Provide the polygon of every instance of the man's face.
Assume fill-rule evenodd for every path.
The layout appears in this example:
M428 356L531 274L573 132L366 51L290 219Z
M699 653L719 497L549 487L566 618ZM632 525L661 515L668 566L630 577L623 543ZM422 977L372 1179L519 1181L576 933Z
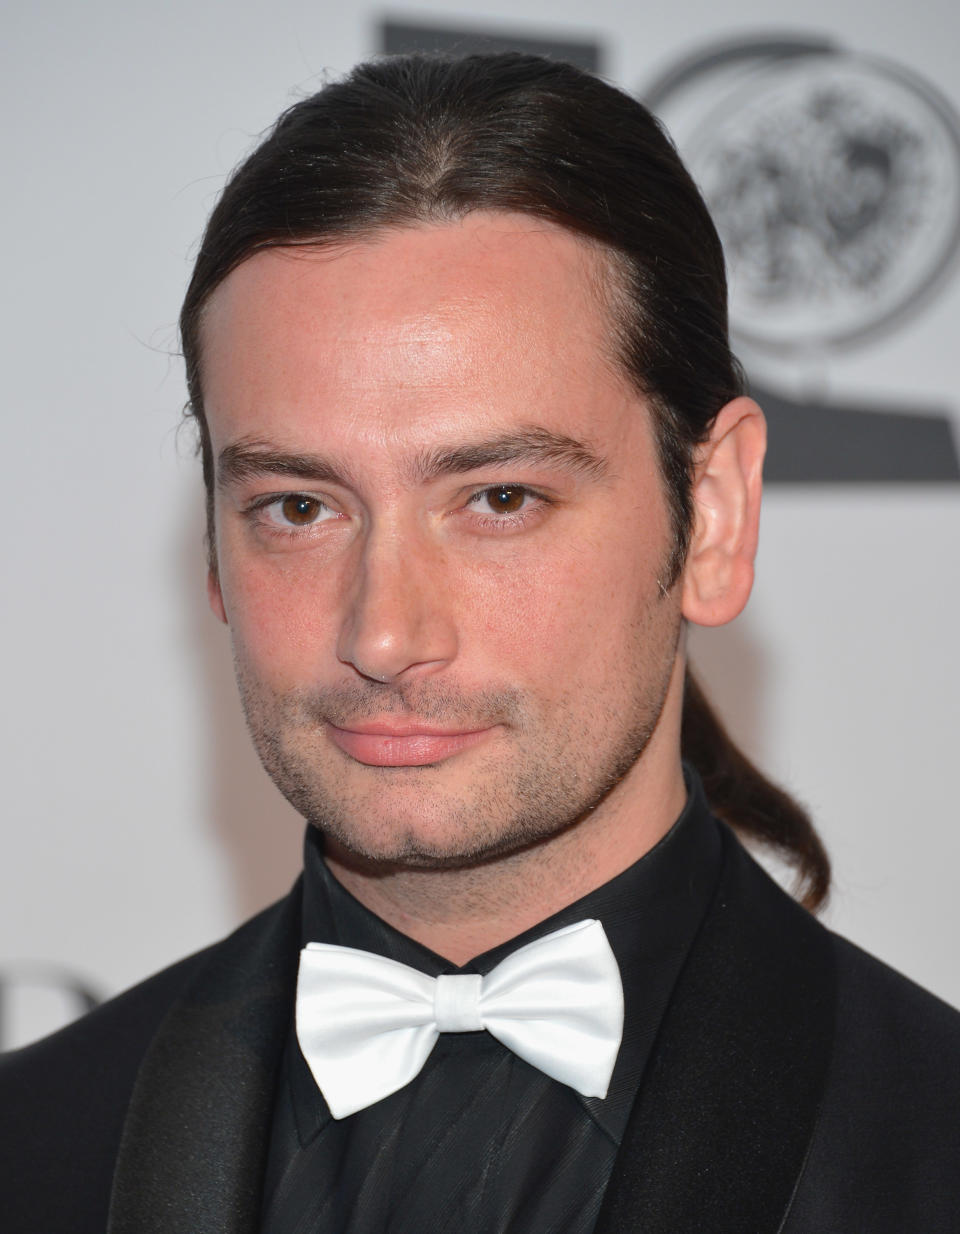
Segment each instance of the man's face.
M349 850L371 858L417 865L457 865L537 841L635 791L639 757L657 723L675 662L680 617L677 599L658 586L672 540L648 413L612 363L597 255L560 228L509 214L474 214L462 222L397 230L339 249L268 250L245 261L213 294L203 323L203 386L217 472L214 607L230 624L244 709L265 767L296 808Z

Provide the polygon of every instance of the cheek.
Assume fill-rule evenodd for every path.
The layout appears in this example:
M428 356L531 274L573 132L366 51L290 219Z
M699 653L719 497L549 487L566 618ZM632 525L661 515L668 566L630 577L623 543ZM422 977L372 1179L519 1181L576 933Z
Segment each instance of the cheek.
M277 560L227 563L221 573L221 588L232 639L237 657L258 675L294 685L302 679L304 663L310 662L319 667L325 645L335 646L333 615L328 599L335 590L329 579L315 579L303 569L302 563L297 566Z
M575 551L559 550L521 558L463 576L461 599L462 648L468 653L472 645L494 672L497 666L525 664L544 675L578 676L580 666L596 657L603 658L642 623L652 601L658 598L657 578L658 546L644 544L640 536L582 542Z

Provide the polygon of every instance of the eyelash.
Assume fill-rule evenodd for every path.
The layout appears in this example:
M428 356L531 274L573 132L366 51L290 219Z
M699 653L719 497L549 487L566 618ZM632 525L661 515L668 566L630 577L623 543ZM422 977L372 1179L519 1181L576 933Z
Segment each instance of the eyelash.
M309 533L313 531L319 522L336 520L317 519L312 522L298 525L271 518L268 512L272 507L280 508L286 500L301 498L317 504L319 514L325 510L336 516L338 512L330 505L319 497L309 493L292 490L285 492L264 495L251 502L244 510L244 514L249 517L270 533L286 537Z
M549 498L526 485L505 483L501 484L488 485L472 494L464 505L469 506L479 502L493 493L509 490L518 493L522 493L525 499L531 499L532 504L526 505L518 511L497 516L492 511L487 515L477 515L477 521L482 528L500 531L515 529L525 524L543 508L552 504Z
M338 511L318 496L296 490L264 495L253 500L243 512L271 534L287 537L311 533L320 522L335 521ZM502 483L486 486L473 492L464 503L463 509L476 505L491 494L508 490L523 495L526 504L517 512L474 514L476 524L485 530L508 531L522 527L545 507L553 504L550 498L526 485ZM267 512L273 507L280 508L284 502L292 498L301 498L318 504L318 515L326 509L335 517L328 519L318 518L312 522L298 525L271 518Z

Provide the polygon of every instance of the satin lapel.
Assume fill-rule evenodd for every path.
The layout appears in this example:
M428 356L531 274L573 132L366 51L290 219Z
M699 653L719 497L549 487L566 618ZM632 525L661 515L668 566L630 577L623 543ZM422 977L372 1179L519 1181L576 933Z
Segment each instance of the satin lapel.
M298 957L299 895L297 890L285 901L248 923L218 947L162 1022L139 1071L124 1128L114 1180L107 1234L250 1234L258 1228L260 1189L272 1109L274 1079L290 1018Z
M727 833L724 866L718 891L678 981L620 1150L595 1234L775 1234L780 1229L803 1166L824 1089L833 1036L835 997L833 952L829 934L774 885Z

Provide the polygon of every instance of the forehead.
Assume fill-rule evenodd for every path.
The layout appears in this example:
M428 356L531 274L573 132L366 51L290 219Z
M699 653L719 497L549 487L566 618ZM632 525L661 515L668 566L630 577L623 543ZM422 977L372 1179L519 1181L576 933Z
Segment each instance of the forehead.
M478 213L454 222L389 230L348 246L269 249L246 260L213 292L204 314L201 331L204 396L213 435L225 416L233 420L245 409L245 430L277 434L291 414L312 407L326 418L354 416L354 427L376 434L397 429L435 431L437 418L484 419L484 428L509 427L516 419L535 420L534 409L600 415L601 389L616 403L635 400L611 359L611 332L603 299L604 260L592 246L557 226L519 215Z

